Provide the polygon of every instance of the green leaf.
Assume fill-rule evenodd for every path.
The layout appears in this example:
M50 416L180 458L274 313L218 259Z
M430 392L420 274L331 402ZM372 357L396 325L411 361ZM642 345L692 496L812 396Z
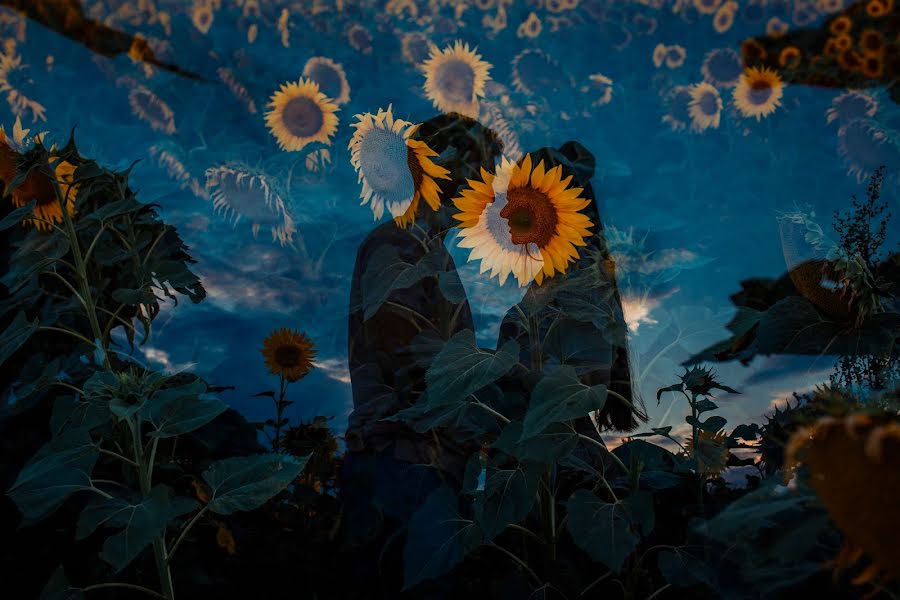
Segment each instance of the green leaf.
M577 447L579 440L578 433L567 423L556 423L551 425L538 434L529 437L522 441L522 422L514 421L507 425L492 446L522 461L540 462L549 465L568 457Z
M695 406L698 412L701 413L710 411L715 410L719 408L717 404L710 400L706 399L703 399L696 402Z
M60 396L54 404L50 422L51 434L55 436L69 430L79 429L89 431L105 423L109 420L110 409L100 403L89 401L81 401L72 396Z
M112 298L117 301L129 305L152 304L158 300L149 286L138 289L129 289L123 288L112 291Z
M461 516L459 512L457 492L448 487L442 486L433 491L426 500L411 517L408 528L407 540L403 552L404 574L404 590L410 589L418 583L448 573L468 554L477 548L482 542L481 534L474 522Z
M131 197L126 198L105 204L93 212L80 217L78 221L102 221L117 216L137 212L142 209L144 205Z
M681 549L675 549L675 551L664 550L659 553L658 560L658 568L668 583L676 587L688 587L700 584L711 586L716 579L713 569L700 558Z
M568 530L576 544L589 554L593 560L599 561L613 571L619 572L625 560L637 546L640 539L638 532L648 535L653 527L652 496L645 492L640 492L629 498L612 503L606 502L587 490L582 489L575 492L568 501Z
M41 593L39 600L83 600L84 594L81 588L77 588L71 585L67 578L63 567L59 566L50 578Z
M252 510L262 505L288 486L302 471L310 456L299 458L288 455L261 454L252 456L229 458L215 462L203 473L202 477L209 487L211 499L208 505L210 510L216 513L226 515L236 512Z
M445 299L452 303L457 304L467 300L466 291L459 276L457 270L452 271L443 271L438 274L438 279L439 287Z
M93 515L92 523L97 522L94 527L104 522L115 527L122 527L121 531L107 539L100 554L101 558L119 571L133 561L143 549L164 532L170 516L169 495L171 490L166 486L160 485L153 488L148 496L137 504L127 504L123 507L119 502L112 502L106 514Z
M508 525L520 522L527 516L535 502L543 466L537 463L503 464L510 459L501 456L490 461L487 465L484 490L480 493L476 502L476 520L485 540L489 540L502 532Z
M210 422L227 409L227 405L216 396L205 392L207 386L201 381L197 381L189 385L158 391L145 406L143 414L156 430L151 435L152 437L163 438L175 437L195 430Z
M602 409L605 404L608 389L602 384L590 386L581 383L577 376L574 367L562 366L556 370L549 372L540 380L533 390L527 412L524 418L521 441L539 433L552 424L563 422L586 416L594 411Z
M72 430L52 439L39 450L23 468L8 493L25 517L23 524L31 524L40 520L52 513L73 493L92 486L90 474L98 458L98 449L84 430Z
M712 416L704 422L702 422L692 416L686 416L685 421L690 425L699 427L701 429L708 432L715 433L722 429L727 423L727 419L720 416Z
M430 403L435 404L451 403L466 400L469 395L494 382L508 371L519 360L519 345L514 341L508 341L495 353L478 348L474 332L470 330L463 330L452 337L437 355L426 373L426 387Z
M29 322L24 312L20 311L7 328L0 336L0 366L26 342L39 327L39 322L37 318Z
M660 402L662 394L668 392L676 392L683 391L683 385L680 383L674 384L670 386L658 389L656 395L658 403Z
M415 263L406 262L399 254L395 246L380 246L369 260L367 266L360 279L361 307L364 312L364 319L367 320L374 316L394 291L408 288L425 277L436 275L439 269L440 251L432 249Z
M0 222L0 231L4 231L23 222L25 220L33 217L36 201L32 200L27 204L12 211L3 218Z

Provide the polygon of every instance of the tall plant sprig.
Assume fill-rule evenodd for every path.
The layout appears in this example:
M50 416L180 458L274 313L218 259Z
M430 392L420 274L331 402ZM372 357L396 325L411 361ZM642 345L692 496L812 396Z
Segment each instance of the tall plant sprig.
M265 454L221 460L208 466L197 489L203 505L154 480L159 477L163 443L169 446L167 465L176 466L175 450L177 438L203 427L228 408L196 376L164 375L130 363L129 358L111 353L112 329L122 324L131 342L135 330L129 318L138 318L144 325L144 343L150 335L150 322L160 310L154 289L175 300L170 288L200 302L204 294L198 278L186 268L191 259L174 229L157 221L151 205L139 204L127 184L128 171L116 174L78 156L73 141L54 158L39 144L20 163L7 191L12 193L29 177L46 176L62 212L59 222L34 215L35 201L9 213L0 226L7 229L18 223L42 222L50 231L32 230L19 238L3 282L11 294L4 307L20 310L0 336L0 364L8 364L47 334L61 335L78 340L78 347L55 350L84 356L84 343L93 359L80 377L59 374L59 363L50 359L45 376L32 387L65 391L52 396L51 439L25 464L8 493L23 515L23 526L45 519L79 491L93 494L79 516L76 538L83 539L101 528L118 531L106 539L100 557L118 573L150 546L158 572L159 592L142 585L115 581L86 586L81 592L120 587L171 600L175 597L171 568L173 556L194 525L208 512L225 515L258 507L284 489L299 475L307 459ZM87 330L58 322L66 312L38 304L43 274L61 284L45 295L64 307L74 303L88 321ZM61 182L43 171L42 164L54 169L60 159L76 164L74 181ZM47 597L75 590L59 568L43 591ZM68 212L69 196L77 190L74 219Z

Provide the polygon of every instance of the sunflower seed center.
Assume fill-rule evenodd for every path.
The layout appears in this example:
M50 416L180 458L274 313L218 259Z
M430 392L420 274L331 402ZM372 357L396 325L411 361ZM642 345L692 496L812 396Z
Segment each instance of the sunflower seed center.
M558 219L554 205L546 194L529 186L511 189L507 193L507 204L500 212L500 217L507 218L513 244L528 244L533 243L542 248L547 245L555 233Z
M311 137L318 133L321 129L324 122L324 116L321 109L313 99L305 97L298 97L290 100L284 108L283 115L283 122L285 127L296 137Z

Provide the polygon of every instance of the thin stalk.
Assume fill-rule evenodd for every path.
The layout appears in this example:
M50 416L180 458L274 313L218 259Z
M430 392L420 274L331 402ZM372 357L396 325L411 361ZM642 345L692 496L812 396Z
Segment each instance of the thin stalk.
M521 559L513 553L493 542L489 542L487 545L500 551L506 555L530 575L535 581L538 587L543 586L543 583L534 571Z
M509 424L510 420L502 414L495 410L489 406L481 402L472 394L473 399L474 399L472 403L477 406L499 419L505 424Z
M67 334L72 336L92 346L96 346L95 342L76 332L75 331L64 328L48 326L39 326L38 330L50 331L54 331Z
M615 573L612 571L610 571L596 579L583 589L579 595L579 597L583 597L590 589L599 583L603 581Z
M136 467L141 467L138 463L122 455L112 451L102 448L98 448L99 453L107 455L117 459L131 466Z
M150 456L147 467L147 473L148 483L152 486L152 481L154 465L159 441L160 437L155 437L153 440L150 453Z
M195 524L205 513L208 509L208 503L185 525L176 541L171 545L168 551L168 561L171 561L176 551L190 530Z
M509 524L508 528L522 533L526 536L538 542L543 542L542 538L535 533L529 529L523 526L516 524Z
M283 373L280 377L279 396L275 403L276 407L276 414L275 433L273 443L273 450L280 453L281 426L283 415L286 390L287 384Z
M666 584L660 588L652 593L650 596L648 596L647 600L652 600L656 598L667 590L672 587L671 584Z

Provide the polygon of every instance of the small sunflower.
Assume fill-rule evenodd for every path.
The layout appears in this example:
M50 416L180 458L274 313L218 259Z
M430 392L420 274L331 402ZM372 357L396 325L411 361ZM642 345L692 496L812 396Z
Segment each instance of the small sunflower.
M405 61L412 64L419 64L424 62L428 58L431 46L431 42L425 34L417 31L413 32L407 32L402 35L401 42L402 54Z
M719 9L723 2L723 0L693 0L693 4L698 13L703 14L713 14Z
M756 39L748 38L741 43L741 53L746 64L753 64L767 60L768 52Z
M257 110L255 103L244 84L239 81L233 72L229 68L221 67L216 70L219 78L225 85L236 99L252 114L256 114Z
M789 24L777 17L771 17L766 25L766 34L772 38L779 38L784 36L789 31Z
M481 55L464 43L458 41L453 45L440 50L436 47L431 48L429 58L422 66L425 77L424 89L427 96L438 110L445 112L455 112L475 118L478 112L478 99L484 96L486 83L490 78L488 73L492 65L480 59Z
M358 23L354 23L348 28L347 33L348 42L353 49L363 54L367 55L372 53L372 43L373 39L371 34L366 27Z
M316 351L310 338L304 333L282 327L265 338L261 352L265 359L265 363L272 374L282 376L289 382L295 382L309 373L312 369Z
M802 59L802 52L797 46L785 46L779 53L778 61L780 67L787 69L795 69L800 66Z
M437 211L440 206L440 189L435 179L449 179L449 172L430 159L438 154L424 142L410 138L418 126L400 119L394 119L391 105L387 110L380 110L375 115L368 113L356 115L357 122L351 125L356 130L348 146L351 151L351 163L358 173L358 178L362 185L360 196L363 205L370 202L375 220L381 218L385 208L403 227L414 221L420 198L424 198L430 209Z
M520 38L526 38L533 39L539 36L542 30L542 22L535 12L531 12L525 21L522 22L517 29L517 36Z
M716 433L703 430L699 432L697 444L695 449L692 439L686 440L685 447L688 454L697 460L697 472L711 476L717 476L726 470L729 452L726 443L726 435L724 431Z
M866 5L866 12L868 16L875 18L880 18L890 13L893 8L893 0L870 0Z
M713 19L713 28L717 33L722 34L730 30L733 26L738 6L737 2L731 0L724 3L717 11Z
M720 115L722 107L722 101L717 89L708 83L700 83L690 87L690 95L689 112L692 123L691 127L693 131L702 131L709 128L718 128L720 123Z
M481 180L468 180L468 186L454 202L460 213L453 217L460 222L460 247L473 249L468 260L481 259L481 272L491 269L491 276L498 275L502 285L511 273L523 287L533 280L540 285L545 277L564 272L570 263L580 257L576 247L586 245L593 222L581 212L591 201L580 196L583 188L569 187L573 176L563 178L561 165L545 170L543 160L533 169L531 156L527 154L519 165L504 159L494 176L482 169Z
M838 54L837 59L839 67L845 71L854 72L862 70L864 58L859 52L852 48L848 48Z
M212 2L205 0L196 0L191 11L191 20L196 29L203 34L207 34L214 20L214 15Z
M25 95L23 91L31 81L27 74L27 65L23 64L21 57L16 54L14 49L4 52L0 52L0 93L6 94L7 101L12 112L18 117L24 117L27 110L32 114L32 122L40 121L46 121L45 107L41 104Z
M666 93L664 101L667 110L666 114L662 117L662 122L667 123L673 131L680 131L685 129L691 121L690 108L690 104L692 101L691 91L689 86L676 86Z
M867 55L863 57L861 71L864 76L871 79L880 79L884 74L884 63L883 56L879 54L875 54L873 55Z
M335 105L339 106L348 102L350 98L350 87L343 67L328 57L312 57L305 64L302 75L318 84L320 91L328 97Z
M735 106L744 117L755 117L758 121L774 112L779 105L783 92L783 82L777 73L765 67L761 68L751 67L745 71L733 93L733 101Z
M838 151L848 165L848 174L855 177L858 183L865 182L882 165L896 165L900 160L900 150L891 140L888 132L875 122L867 119L854 119L841 126L838 131Z
M337 129L338 119L335 113L340 109L321 92L317 83L301 77L298 82L282 84L279 90L271 98L269 105L270 109L265 116L267 126L278 141L279 147L288 151L299 151L309 143L320 142L330 146L330 139Z
M704 80L720 88L731 88L736 86L743 72L743 67L739 54L730 48L720 48L710 51L705 55L701 70Z
M847 15L840 15L832 20L829 24L828 28L830 33L835 36L847 34L851 31L853 24L852 20Z

